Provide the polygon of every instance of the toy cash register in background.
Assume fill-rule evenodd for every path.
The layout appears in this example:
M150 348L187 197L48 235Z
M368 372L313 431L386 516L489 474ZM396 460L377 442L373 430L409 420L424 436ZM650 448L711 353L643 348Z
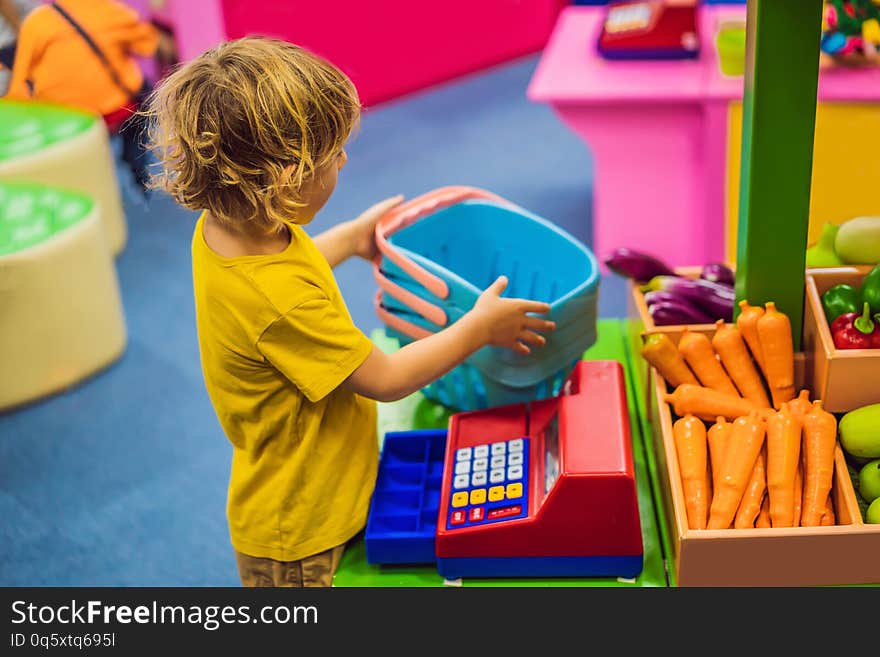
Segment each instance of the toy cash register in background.
M607 59L685 59L696 58L699 53L699 37L697 23L697 0L627 0L613 2L608 5L597 45L600 55Z
M636 576L643 568L643 550L623 368L617 361L584 361L577 363L560 397L452 415L447 432L387 434L365 538L367 558L370 563L436 563L439 573L449 579L464 577Z

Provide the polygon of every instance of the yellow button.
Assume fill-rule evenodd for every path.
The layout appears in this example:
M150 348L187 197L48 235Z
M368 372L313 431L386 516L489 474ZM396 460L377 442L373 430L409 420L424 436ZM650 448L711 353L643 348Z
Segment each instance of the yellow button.
M486 500L486 489L482 488L478 489L475 489L470 492L470 505L483 504Z
M468 492L458 492L453 494L452 501L452 506L455 508L467 506L468 502Z
M505 490L504 486L494 486L489 488L488 497L489 501L499 501L504 499Z
M513 499L521 497L523 493L521 483L512 483L507 485L506 490L508 500L509 499Z

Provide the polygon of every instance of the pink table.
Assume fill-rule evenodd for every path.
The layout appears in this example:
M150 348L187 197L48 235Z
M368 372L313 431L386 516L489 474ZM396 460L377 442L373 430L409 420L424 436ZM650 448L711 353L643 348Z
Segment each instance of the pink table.
M699 59L675 61L607 61L598 56L594 47L604 13L603 7L571 6L562 11L526 93L530 99L549 103L562 121L588 144L595 161L594 200L594 251L601 260L615 247L624 246L660 254L674 266L698 265L725 258L725 189L729 102L742 98L743 78L725 77L720 71L713 41L719 21L730 18L745 19L745 6L707 6L700 8L700 28L703 45ZM819 99L838 101L877 101L880 88L880 70L866 71L833 70L820 75Z

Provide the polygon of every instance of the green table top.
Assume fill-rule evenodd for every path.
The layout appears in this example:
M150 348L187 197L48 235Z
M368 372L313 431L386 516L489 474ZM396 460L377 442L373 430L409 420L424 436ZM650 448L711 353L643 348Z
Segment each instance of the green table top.
M0 181L0 256L22 251L46 240L84 219L93 210L94 202L89 197L78 192L63 190L27 182Z
M598 320L598 341L583 357L589 360L617 360L625 366L628 383L627 390L632 433L634 461L644 548L644 568L635 580L622 580L615 578L518 578L466 579L454 584L465 586L626 586L630 587L667 586L662 533L658 527L653 490L657 478L651 476L653 465L650 449L646 449L645 440L650 440L650 432L645 434L639 406L636 402L623 322L619 320ZM367 564L363 539L348 546L333 582L337 587L405 587L442 586L445 582L433 565L397 566ZM428 428L446 428L450 411L429 401L419 392L393 404L379 404L379 427L380 439L386 432ZM386 352L397 350L397 343L378 330L372 336L375 343Z
M75 109L34 102L0 99L0 162L36 152L55 143L69 139L84 132L94 125L98 118L88 113Z

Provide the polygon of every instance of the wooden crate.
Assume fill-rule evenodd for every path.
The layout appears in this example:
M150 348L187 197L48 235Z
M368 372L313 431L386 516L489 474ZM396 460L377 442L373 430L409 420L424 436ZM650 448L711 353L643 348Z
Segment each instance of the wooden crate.
M859 287L871 266L811 269L806 270L803 339L803 349L807 356L806 382L818 399L822 399L827 410L836 413L843 413L862 406L880 402L880 349L839 350L835 348L829 326L821 304L821 295L835 284L844 283Z
M863 522L842 450L837 448L832 493L837 525L825 527L768 528L713 530L693 530L688 528L686 509L672 431L675 411L663 400L667 390L667 383L652 368L651 373L652 431L662 501L670 524L673 552L669 566L673 568L679 586L787 586L880 583L880 525L868 525ZM802 383L803 367L796 370L796 383Z

